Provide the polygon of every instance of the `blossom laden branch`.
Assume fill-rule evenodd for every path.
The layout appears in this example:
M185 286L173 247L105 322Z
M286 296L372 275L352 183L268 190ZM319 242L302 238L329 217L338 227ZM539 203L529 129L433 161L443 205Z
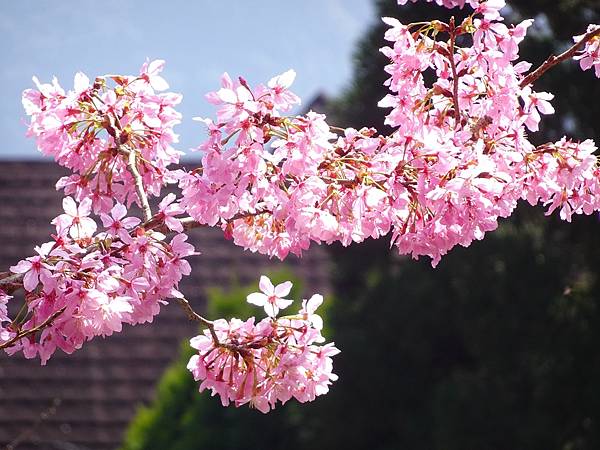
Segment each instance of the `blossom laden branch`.
M46 319L38 325L32 328L24 330L19 330L16 335L7 341L0 343L0 350L9 348L15 345L22 339L35 334L36 333L43 330L51 325L66 309L66 306L53 313Z
M200 119L208 127L208 138L201 144L202 168L191 171L170 168L181 155L170 146L178 140L172 129L182 117L174 108L180 101L160 74L165 61L146 62L136 76L106 75L92 81L78 72L72 91L65 92L56 81L25 92L22 99L39 149L73 173L56 184L65 191L64 213L55 218L53 240L35 248L37 255L26 258L0 276L0 340L6 344L20 334L21 351L45 363L58 347L70 353L92 338L121 331L123 325L150 322L167 298L175 298L189 317L207 328L190 343L198 352L187 365L202 389L210 389L221 397L223 404L249 404L265 412L292 397L306 402L326 392L334 379L330 358L339 351L331 344L322 345L322 319L314 312L323 299L318 294L303 302L299 313L278 318L279 310L288 307L289 282L275 286L264 276L248 301L264 308L268 317L262 320L208 320L195 312L178 288L180 280L192 271L186 257L196 254L184 231L201 226L217 226L239 246L283 259L290 253L300 254L314 242L348 244L389 234L399 253L431 257L433 266L455 245L467 246L496 228L499 218L510 216L519 200L545 204L549 213L558 209L563 219L600 210L600 172L594 141L575 142L567 138L535 148L527 136L538 129L542 114L553 114L552 93L534 92L530 84L559 61L574 55L584 70L593 66L600 78L600 32L595 25L568 50L524 77L529 63L519 60L519 46L532 20L508 27L500 15L504 0L434 0L445 7L471 5L475 11L459 26L436 21L405 25L393 18L383 18L389 28L385 34L389 93L378 105L390 109L385 123L395 130L389 135L379 135L375 129L331 128L322 114L286 115L301 100L289 89L296 75L291 69L256 87L223 74L220 89L206 96L217 107L216 120ZM21 287L26 292L20 315L10 320L7 306L11 293ZM163 196L154 215L148 203L169 183L177 183L182 193ZM135 201L142 209L143 219L128 216L127 207ZM457 46L457 36L469 33L471 45ZM436 41L439 32L450 33L447 42ZM104 227L99 229L91 213L99 215ZM60 321L50 319L61 311L67 312Z
M201 382L198 390L210 389L213 394L219 395L224 406L232 403L236 406L248 404L264 413L275 407L278 402L284 403L293 397L301 402L312 401L318 396L327 393L330 384L338 378L332 371L332 357L340 352L332 343L323 345L322 320L315 312L324 299L317 294L302 302L302 308L294 315L277 317L279 310L290 306L292 300L283 299L290 293L292 285L290 281L274 286L266 276L262 276L259 285L261 291L248 295L247 302L264 307L267 317L257 322L254 317L244 321L235 318L228 321L221 319L210 323L209 330L191 339L190 345L199 352L191 357L187 366L196 380ZM189 312L195 320L199 320L199 315Z
M591 41L600 37L600 26L592 26L592 29L582 36L573 45L558 56L552 55L545 60L539 67L525 77L520 83L520 87L525 87L530 85L540 78L543 74L554 66L575 56L578 51L579 51Z

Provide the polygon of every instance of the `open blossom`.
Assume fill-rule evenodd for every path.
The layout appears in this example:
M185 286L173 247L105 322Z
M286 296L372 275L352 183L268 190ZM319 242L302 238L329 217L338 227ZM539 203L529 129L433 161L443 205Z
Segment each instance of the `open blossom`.
M323 303L323 299L322 295L318 294L314 294L310 299L302 301L302 307L300 313L303 319L309 321L315 329L319 330L323 330L323 321L321 317L317 314L315 314L316 309Z
M144 63L140 70L140 74L142 78L148 82L153 89L157 91L161 91L169 89L169 86L165 79L158 74L163 70L165 64L165 60L155 60L153 61Z
M545 92L532 92L531 88L527 87L522 90L521 94L524 104L524 111L526 114L525 124L530 131L537 131L539 128L539 123L541 119L540 113L543 114L553 114L555 111L550 102L554 97L552 94Z
M186 211L178 204L180 203L175 202L176 198L175 194L170 193L161 201L158 207L159 211L158 218L163 221L166 226L171 230L179 232L183 232L183 226L179 220L175 216L183 214Z
M298 96L289 90L289 88L292 84L296 76L295 70L289 70L284 73L273 78L267 83L268 88L272 91L272 100L275 107L282 111L289 110L293 105L301 103Z
M45 290L54 287L55 284L52 277L51 266L44 261L52 249L54 243L47 243L43 245L35 248L38 255L26 258L25 260L20 261L17 265L10 267L10 271L16 274L24 274L23 281L23 286L26 291L31 292L36 288L41 280Z
M260 279L259 283L259 287L262 292L252 293L247 296L248 303L263 307L268 316L275 317L278 313L280 309L284 309L293 303L293 300L284 299L290 292L292 286L291 282L287 281L276 286L273 285L269 278L263 275Z
M103 224L109 234L120 238L124 242L130 242L131 240L128 230L139 224L142 221L136 217L126 217L127 213L127 208L122 204L117 202L110 211L110 215L102 213L100 216Z
M600 35L596 35L593 39L589 40L579 54L574 57L574 59L579 60L580 66L582 70L587 70L593 67L594 68L596 77L600 78ZM600 25L594 24L590 24L587 29L587 33L600 29ZM573 36L573 41L578 42L582 39L584 35Z
M332 357L340 352L332 343L321 346L316 344L324 341L320 327L315 326L316 310L323 298L315 295L309 300L310 306L303 302L303 308L297 315L278 318L268 317L257 323L253 317L245 321L237 319L226 320L221 319L214 322L214 331L218 339L216 343L208 329L202 334L191 339L190 345L199 352L190 358L187 368L200 383L199 390L211 389L213 395L219 395L224 406L232 403L236 406L248 404L264 413L275 407L278 402L284 403L293 398L301 402L311 401L328 392L330 384L338 378L333 372Z
M65 213L55 218L52 223L57 226L57 230L60 235L67 233L74 239L79 239L88 238L92 236L96 230L97 226L94 220L88 216L90 215L92 202L89 198L83 199L79 205L70 197L63 198L63 206Z

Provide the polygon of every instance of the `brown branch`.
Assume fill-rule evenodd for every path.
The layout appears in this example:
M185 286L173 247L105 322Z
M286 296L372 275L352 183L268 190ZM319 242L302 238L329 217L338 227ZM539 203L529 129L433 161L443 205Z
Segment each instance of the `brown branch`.
M194 311L189 302L184 298L176 298L177 301L182 308L186 314L189 320L198 322L202 324L209 329L212 338L216 346L220 346L222 345L219 340L214 328L214 322L207 319L203 317Z
M0 279L0 289L7 294L11 294L17 290L21 287L23 282L24 274L20 273L16 274L11 274Z
M220 342L216 333L214 326L214 322L207 319L195 312L188 301L184 298L175 298L186 314L189 320L198 322L205 326L209 331L215 347L223 348L236 353L244 355L248 352L248 348L238 345L228 343Z
M143 181L142 177L138 169L136 160L137 158L137 153L134 149L129 149L128 159L127 166L129 171L132 175L134 179L134 182L138 199L140 202L144 217L144 220L147 221L151 220L153 216L152 214L147 195L144 188Z
M170 231L164 224L158 215L148 220L140 225L139 226L149 230L155 230L161 232L168 232ZM186 231L191 229L203 227L207 227L208 225L197 221L190 216L178 219ZM223 219L227 222L229 222L250 217L259 216L257 215L272 213L272 211L264 209L253 212L241 212L228 219ZM137 227L131 230L133 234Z
M552 55L546 59L546 61L535 70L527 75L520 83L520 87L522 88L533 83L543 75L548 70L559 63L574 56L577 51L586 43L596 37L600 36L600 27L585 34L581 40L576 43L564 52L557 56Z
M134 183L138 199L144 215L144 221L148 221L152 219L152 214L147 195L144 188L142 177L137 166L137 151L128 147L127 144L128 138L127 134L123 132L119 119L116 115L107 115L105 124L106 130L113 138L116 146L116 151L127 158L127 167L129 171L134 179Z
M14 337L9 340L5 342L0 344L0 349L8 348L14 345L17 341L30 335L34 334L51 325L54 320L66 310L66 306L56 311L40 324L35 327L28 330L22 330L17 333Z
M453 80L453 98L455 113L456 127L460 126L461 119L460 118L460 111L458 91L459 87L459 80L457 74L456 64L454 60L455 52L455 44L456 32L455 21L454 17L451 17L450 22L450 39L449 60L451 68Z

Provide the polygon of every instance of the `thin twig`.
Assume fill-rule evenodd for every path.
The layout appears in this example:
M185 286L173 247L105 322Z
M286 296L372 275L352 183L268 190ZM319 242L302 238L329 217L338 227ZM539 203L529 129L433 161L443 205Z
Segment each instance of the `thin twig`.
M202 324L208 328L212 338L216 346L221 346L220 342L214 328L214 322L207 319L203 317L194 311L187 299L183 298L176 298L177 301L187 315L189 320L198 322Z
M22 286L24 275L22 272L17 274L12 274L0 279L0 289L7 294L11 294Z
M548 70L555 65L574 56L577 51L586 43L592 39L600 35L600 26L596 29L591 31L584 35L582 39L576 43L564 52L557 56L553 55L547 58L545 62L535 70L527 75L520 83L520 87L522 88L533 83L543 75Z
M144 188L142 176L141 176L137 166L137 152L130 148L129 153L127 166L134 179L135 186L137 195L141 205L145 221L149 221L152 217L152 214L147 195Z
M460 115L461 117L460 111L458 91L459 87L459 80L457 75L456 64L454 60L455 52L455 44L456 32L455 21L454 17L451 17L450 22L450 39L449 60L452 73L453 81L453 97L456 126L460 126Z
M153 216L151 219L141 224L140 226L147 230L155 230L161 232L168 232L170 231L164 224L158 216ZM272 211L265 209L261 209L253 212L241 212L228 219L225 219L225 222L232 222L236 220L257 216L259 215L272 213ZM190 216L178 219L186 231L191 229L203 227L207 227L209 225L197 221ZM137 227L131 230L133 234Z
M0 349L4 349L13 346L17 341L30 335L34 334L51 325L54 320L66 310L66 306L56 311L40 324L33 328L27 330L23 330L19 332L12 338L4 343L0 344Z

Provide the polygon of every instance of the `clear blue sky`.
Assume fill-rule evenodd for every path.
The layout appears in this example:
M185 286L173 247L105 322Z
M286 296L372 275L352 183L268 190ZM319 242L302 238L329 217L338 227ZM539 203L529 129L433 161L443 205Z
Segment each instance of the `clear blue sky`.
M72 88L74 72L82 71L90 77L107 73L135 74L146 58L167 60L164 75L174 92L184 93L184 100L179 110L184 114L183 123L176 129L180 136L179 149L185 151L199 144L205 132L191 117L212 115L212 110L204 99L204 94L217 87L221 73L227 71L233 76L242 75L252 83L267 81L270 77L293 67L298 75L293 90L307 102L320 91L335 95L350 81L353 52L357 41L375 19L372 0L306 0L296 1L254 0L171 0L167 2L145 0L37 0L0 2L0 47L2 58L0 69L0 134L2 138L0 158L38 158L33 141L25 137L24 115L20 101L21 91L32 86L31 77L36 74L41 81L50 81L55 74L64 88Z

